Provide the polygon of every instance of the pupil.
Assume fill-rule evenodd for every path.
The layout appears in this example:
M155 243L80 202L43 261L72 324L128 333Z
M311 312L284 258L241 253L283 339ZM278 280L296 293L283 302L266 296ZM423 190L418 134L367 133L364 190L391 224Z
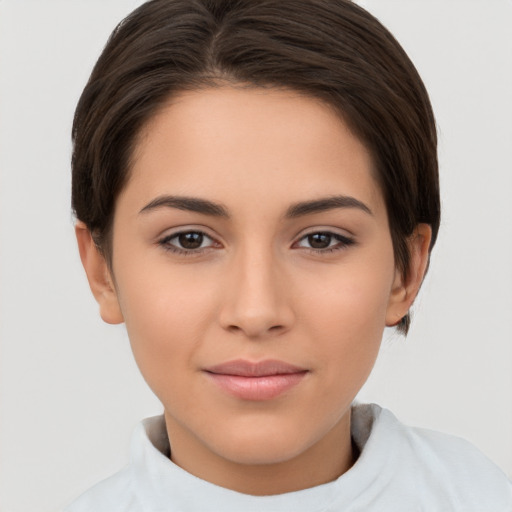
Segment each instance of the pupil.
M203 240L203 236L201 233L193 232L183 233L179 235L178 239L181 246L186 249L195 249L199 248L202 244Z
M308 241L311 247L318 249L326 248L330 245L331 241L331 235L322 233L316 233L308 236Z

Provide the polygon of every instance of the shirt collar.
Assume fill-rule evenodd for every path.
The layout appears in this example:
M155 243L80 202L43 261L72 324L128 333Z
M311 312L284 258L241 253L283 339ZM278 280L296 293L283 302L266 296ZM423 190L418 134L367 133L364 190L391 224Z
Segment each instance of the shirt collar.
M317 512L338 509L353 502L359 494L368 492L370 486L379 481L379 487L385 484L382 468L389 465L390 460L383 455L377 461L370 445L376 443L380 444L378 422L382 423L382 409L375 405L355 405L352 409L352 436L360 451L359 458L351 469L332 482L304 490L271 496L253 496L240 493L215 485L194 476L173 463L169 458L169 445L163 415L146 419L137 427L132 440L131 457L132 483L139 502L149 509L156 510L164 509L172 503L173 510L184 512L201 510L203 512L241 512L261 512L262 510L276 512L302 511ZM387 453L393 453L392 440L386 437L388 448Z

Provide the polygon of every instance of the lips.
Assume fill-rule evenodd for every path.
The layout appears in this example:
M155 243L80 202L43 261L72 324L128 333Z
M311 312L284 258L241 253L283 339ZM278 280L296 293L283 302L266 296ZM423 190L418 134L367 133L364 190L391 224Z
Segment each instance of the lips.
M283 394L300 383L308 373L308 370L279 360L267 360L255 363L243 360L235 360L203 369L206 376L223 391L240 399L257 401L270 400Z

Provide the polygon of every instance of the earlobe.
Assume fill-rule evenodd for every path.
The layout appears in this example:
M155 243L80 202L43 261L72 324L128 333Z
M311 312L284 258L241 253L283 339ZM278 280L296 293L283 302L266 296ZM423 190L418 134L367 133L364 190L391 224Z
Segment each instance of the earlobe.
M386 326L390 327L397 325L408 312L418 293L428 267L429 257L429 251L432 234L431 226L427 224L418 224L413 234L409 240L409 246L410 262L407 275L404 277L398 269L395 272L395 277L392 288L386 316Z
M104 257L99 250L94 241L89 230L83 222L78 221L75 226L75 231L81 260L92 292L99 305L101 318L107 323L112 324L118 324L124 321L111 273Z

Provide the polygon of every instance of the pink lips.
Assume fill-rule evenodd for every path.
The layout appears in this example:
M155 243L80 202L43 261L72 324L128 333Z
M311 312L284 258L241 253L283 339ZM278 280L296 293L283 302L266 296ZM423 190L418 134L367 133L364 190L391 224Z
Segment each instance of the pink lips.
M308 372L308 370L277 360L267 360L255 363L243 360L235 360L203 369L206 375L222 389L232 395L241 399L258 401L269 400L278 396L300 383Z

